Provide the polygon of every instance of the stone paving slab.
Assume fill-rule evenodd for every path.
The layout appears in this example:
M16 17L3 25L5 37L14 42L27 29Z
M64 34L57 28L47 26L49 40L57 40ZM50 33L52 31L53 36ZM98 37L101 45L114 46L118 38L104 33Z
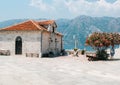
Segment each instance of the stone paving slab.
M69 56L64 56L52 58L33 58L21 56L0 56L0 85L120 85L120 62L119 57L114 59L110 61L97 61L91 62L87 61L86 57L84 56L75 57Z

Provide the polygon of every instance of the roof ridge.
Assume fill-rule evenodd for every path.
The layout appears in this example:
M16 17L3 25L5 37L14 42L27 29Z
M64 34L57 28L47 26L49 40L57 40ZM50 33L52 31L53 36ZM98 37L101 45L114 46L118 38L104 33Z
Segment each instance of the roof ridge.
M29 20L40 30L41 29L35 22L34 20Z
M37 24L37 22L33 20L30 20L39 30L45 30L45 28ZM42 28L43 29L41 29L41 28Z

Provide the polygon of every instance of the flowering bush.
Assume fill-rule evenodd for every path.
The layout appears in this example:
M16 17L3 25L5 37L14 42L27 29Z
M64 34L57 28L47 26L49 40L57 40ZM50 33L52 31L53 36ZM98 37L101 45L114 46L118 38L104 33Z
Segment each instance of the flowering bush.
M90 47L94 47L92 48L98 51L97 52L100 54L98 56L102 54L99 53L105 53L102 51L104 51L110 46L114 47L114 45L119 45L120 43L120 34L118 33L104 33L94 32L94 33L87 37L86 42L85 41L86 45L92 46ZM101 57L103 56L99 56Z
M110 46L119 45L120 43L120 34L116 33L100 33L94 32L94 33L87 37L86 41L86 45L92 46L94 49L102 48L106 48Z

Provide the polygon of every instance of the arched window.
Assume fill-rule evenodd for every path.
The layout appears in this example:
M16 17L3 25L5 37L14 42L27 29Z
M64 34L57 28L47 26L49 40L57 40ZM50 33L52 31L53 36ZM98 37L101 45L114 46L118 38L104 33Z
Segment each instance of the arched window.
M16 36L15 45L15 54L22 54L22 39L19 35L17 38Z

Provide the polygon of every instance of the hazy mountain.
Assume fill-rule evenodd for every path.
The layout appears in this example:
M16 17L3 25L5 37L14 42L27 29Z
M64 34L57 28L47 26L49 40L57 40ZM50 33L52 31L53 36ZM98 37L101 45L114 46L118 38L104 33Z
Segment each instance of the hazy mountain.
M68 49L72 49L74 48L74 44L75 40L75 38L78 44L78 47L82 49L84 48L84 45L86 37L93 32L97 32L95 31L100 32L120 32L120 18L106 17L97 17L83 16L79 16L75 18L70 20L68 19L60 19L56 20L56 22L58 26L57 30L62 33L63 33L64 37L64 47ZM17 19L15 20L10 20L2 22L0 22L0 28L1 28L15 24L26 20L28 19Z
M28 19L12 19L14 20L9 20L1 22L0 23L0 28L2 28L16 24L24 21Z

